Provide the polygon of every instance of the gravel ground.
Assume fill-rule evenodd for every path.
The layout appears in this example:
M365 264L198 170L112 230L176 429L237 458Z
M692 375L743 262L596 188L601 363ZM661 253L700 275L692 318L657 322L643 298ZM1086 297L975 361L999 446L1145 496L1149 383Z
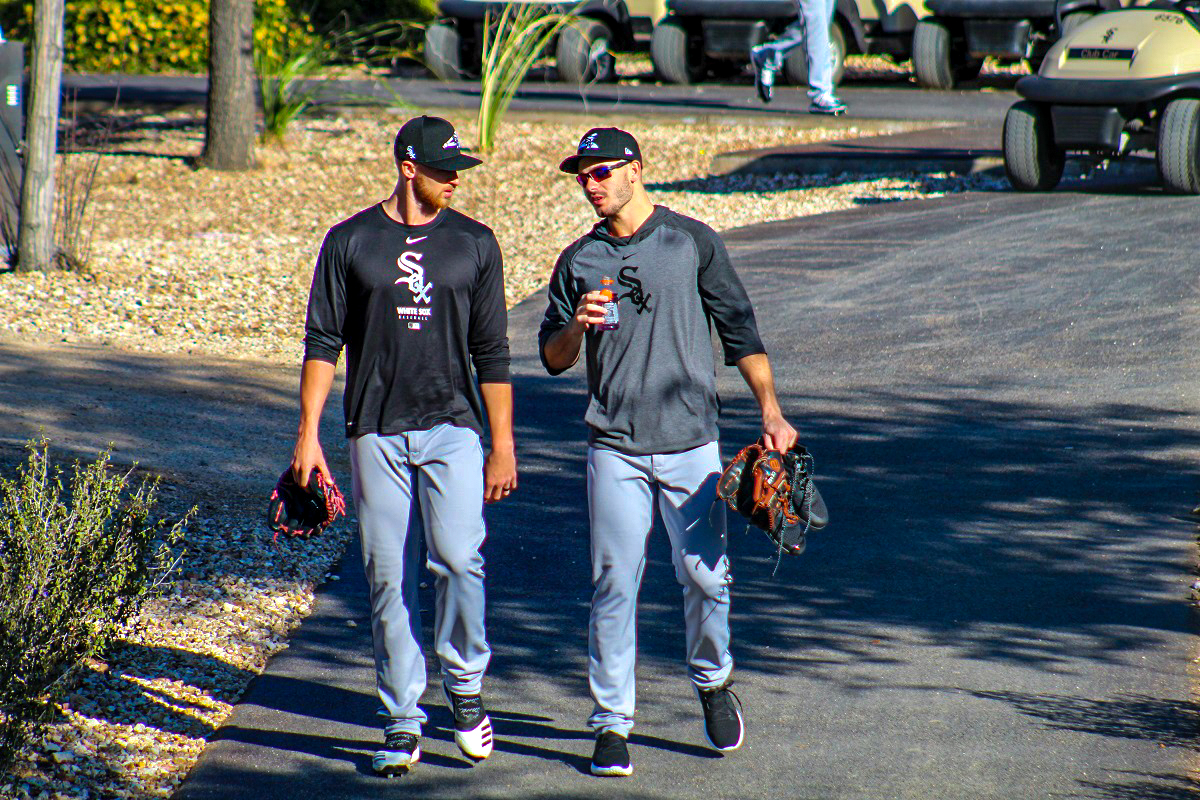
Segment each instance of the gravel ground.
M360 111L296 122L284 148L260 149L260 169L242 175L195 170L190 162L203 143L202 119L186 112L163 115L125 112L96 150L62 159L63 174L78 174L96 162L96 179L89 206L90 256L85 270L47 274L0 273L0 333L17 339L103 343L127 350L262 357L285 365L299 362L305 298L316 251L327 227L389 193L394 177L390 146L397 126L411 111ZM181 478L169 481L162 508L172 514L198 503L201 517L190 526L180 582L168 594L151 602L106 663L89 663L44 737L31 746L11 776L0 776L0 798L168 797L251 679L286 642L288 631L310 611L314 589L341 553L354 520L338 525L339 533L305 543L273 544L261 529L261 507L235 507ZM1002 179L946 175L712 177L706 169L714 153L912 129L904 124L865 127L841 120L822 127L745 124L736 128L658 120L621 120L638 135L647 158L647 177L655 200L721 229L875 203L1005 186ZM544 284L558 250L587 229L595 219L571 179L553 168L588 126L614 120L512 117L484 166L465 174L454 205L493 226L506 256L508 301L513 304ZM475 139L472 119L453 117L465 140Z

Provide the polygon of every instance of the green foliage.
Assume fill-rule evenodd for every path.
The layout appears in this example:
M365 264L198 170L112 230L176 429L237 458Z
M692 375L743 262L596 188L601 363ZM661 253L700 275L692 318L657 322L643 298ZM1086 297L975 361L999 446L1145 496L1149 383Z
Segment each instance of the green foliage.
M426 21L422 18L408 19L388 19L355 27L334 38L331 44L339 59L350 63L380 65L393 65L402 61L421 61Z
M118 72L147 73L169 71L202 72L207 71L209 0L67 0L64 36L65 64L68 68L85 72ZM313 26L306 13L293 11L286 0L255 0L254 46L276 59L299 46L310 46L316 39ZM27 1L23 4L11 3L0 20L8 38L31 40L33 3ZM15 8L23 8L23 13L15 14Z
M260 139L265 142L282 142L288 126L297 117L312 105L314 92L302 83L307 79L314 77L324 63L324 50L317 45L285 55L282 59L272 58L263 50L257 48L254 54L255 70L258 77L264 121L264 129Z
M561 14L547 12L544 7L531 4L510 3L505 5L497 19L489 10L484 28L483 53L481 72L481 95L477 121L480 151L488 152L494 146L496 132L516 92L532 65L541 55L561 29L573 21L573 13Z
M12 479L0 477L0 767L9 762L46 710L45 702L61 684L61 679L82 659L99 655L138 610L143 600L167 578L172 566L168 547L180 539L189 514L169 529L165 521L149 521L157 497L157 480L145 480L131 488L129 472L116 472L110 467L108 451L86 466L76 462L69 484L64 487L61 469L51 466L47 440L28 444L29 456Z
M423 23L437 16L437 0L312 0L305 6L313 23L321 30L358 30L370 26L389 23L398 20L411 20Z

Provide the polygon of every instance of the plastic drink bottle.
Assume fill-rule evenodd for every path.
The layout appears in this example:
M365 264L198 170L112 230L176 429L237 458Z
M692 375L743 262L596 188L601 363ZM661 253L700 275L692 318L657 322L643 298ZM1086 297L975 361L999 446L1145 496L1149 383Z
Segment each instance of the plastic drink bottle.
M602 287L600 291L606 296L603 303L604 309L604 321L596 326L599 331L619 329L619 313L617 299L612 288L613 280L606 276L601 281Z

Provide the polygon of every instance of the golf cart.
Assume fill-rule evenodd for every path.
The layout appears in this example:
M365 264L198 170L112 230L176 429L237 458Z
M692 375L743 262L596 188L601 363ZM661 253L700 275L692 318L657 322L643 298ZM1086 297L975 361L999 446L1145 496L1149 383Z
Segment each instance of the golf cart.
M525 0L524 4L535 4L557 13L575 12L580 18L576 23L563 28L552 45L559 79L566 82L583 83L614 80L616 76L614 52L626 52L647 46L653 25L665 12L665 0L587 0L581 6L572 2L542 2L538 0ZM483 29L486 14L490 11L495 19L503 10L506 3L495 0L439 0L439 18L426 28L424 44L424 63L434 75L444 81L478 77L482 63Z
M1025 191L1049 190L1060 182L1067 152L1082 152L1101 159L1119 158L1137 150L1155 150L1158 171L1168 191L1200 195L1200 0L1156 1L1147 6L1124 9L1094 16L1070 32L1049 50L1038 75L1022 78L1015 87L1022 99L1007 112L1003 134L1005 169L1014 188Z
M667 16L655 25L651 43L651 54L657 72L667 82L682 84L698 83L707 76L728 77L740 73L749 62L749 49L782 33L797 17L793 0L669 0ZM911 33L918 19L926 14L924 0L836 0L830 43L835 85L842 80L846 54L882 53L903 61L909 56ZM807 84L807 64L803 46L792 49L786 58L783 73L788 82L798 85Z
M961 82L977 78L987 55L1009 62L1027 61L1035 72L1052 44L1097 13L1120 7L1120 0L1059 0L1056 7L1056 0L927 0L930 16L918 22L913 33L913 68L918 83L925 88L951 89Z

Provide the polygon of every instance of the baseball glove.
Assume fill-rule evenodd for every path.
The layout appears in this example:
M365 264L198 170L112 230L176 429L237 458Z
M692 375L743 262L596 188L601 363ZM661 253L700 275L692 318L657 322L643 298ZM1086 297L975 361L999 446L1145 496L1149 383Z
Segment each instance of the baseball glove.
M300 487L295 481L292 469L288 468L281 475L270 497L267 515L267 523L277 541L280 534L305 538L321 532L339 516L345 514L346 506L343 494L333 482L327 482L319 471L313 471L307 488Z
M813 458L799 443L785 453L767 448L760 442L745 447L727 466L718 482L717 493L730 507L766 533L782 552L798 555L805 551L808 531L824 528L828 522L828 514L824 501L812 480Z

